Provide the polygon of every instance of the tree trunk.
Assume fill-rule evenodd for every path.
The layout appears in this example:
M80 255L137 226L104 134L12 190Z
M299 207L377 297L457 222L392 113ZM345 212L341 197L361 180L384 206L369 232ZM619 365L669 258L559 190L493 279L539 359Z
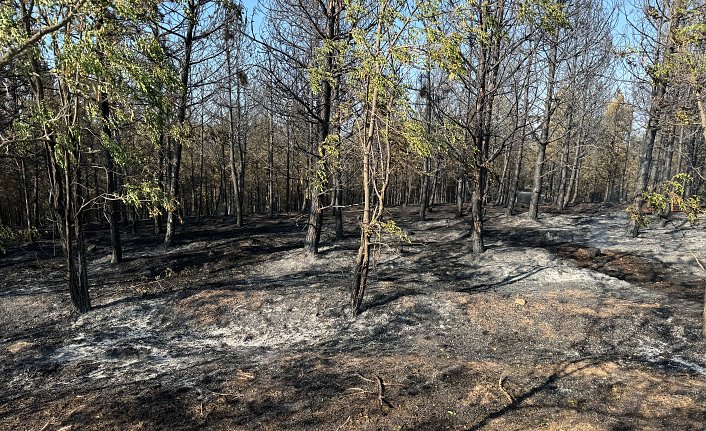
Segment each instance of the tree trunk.
M426 213L432 199L430 195L430 178L432 167L432 161L430 156L423 158L423 171L420 180L420 197L419 220L424 221L426 218ZM432 99L433 95L431 77L431 65L427 63L427 68L425 76L426 97L425 112L425 126L427 138L430 142L432 129Z
M706 107L703 101L702 96L701 90L697 89L695 94L697 102L697 108L698 108L701 125L702 133L705 142L706 140Z
M269 86L269 102L270 106L269 119L269 135L267 157L268 155L267 164L268 173L267 186L267 202L268 216L270 219L274 218L274 138L275 133L274 122L274 100L272 83L270 81Z
M508 193L508 201L506 211L506 216L513 216L516 203L522 168L523 151L526 143L524 132L525 127L523 125L523 134L519 145L517 157L515 162L513 178Z
M628 131L626 142L625 156L623 160L623 164L622 168L620 184L619 201L622 202L626 201L628 193L627 190L627 173L631 142L632 134L632 126Z
M471 207L473 226L471 241L472 243L472 252L475 254L480 254L485 251L483 239L483 222L482 205L484 168L479 168L473 170L473 190L471 200Z
M71 153L65 148L59 150L54 131L48 122L45 126L45 138L44 142L47 164L51 206L54 221L58 227L59 234L67 265L68 287L73 306L80 313L89 311L91 307L86 273L85 250L83 246L83 241L80 209L76 207L78 200L76 193L83 185L79 185L80 177L72 178L72 171L77 175L80 167L77 142L72 142L75 152ZM31 81L33 97L38 105L42 105L46 102L40 62L36 53L30 59L33 73ZM28 36L32 34L32 11L27 8L28 4L22 3L22 19ZM78 264L74 246L77 242L81 251Z
M582 143L580 139L577 142L576 144L569 182L564 198L563 206L564 208L575 201L578 188L579 171L581 156L581 149ZM579 128L579 139L580 136L582 125Z
M291 136L290 126L288 122L286 125L286 140L287 144L286 153L286 167L285 190L285 210L288 214L291 210L291 146Z
M236 81L236 117L237 121L236 134L236 138L239 154L239 174L237 183L238 191L238 196L236 200L236 224L239 228L243 225L245 190L245 175L247 151L247 135L243 129L243 125L247 121L244 117L243 112L247 113L247 97L245 93L241 95L241 84L239 80ZM243 100L241 104L241 96Z
M659 122L662 112L663 99L666 92L668 77L664 76L653 77L651 100L648 116L648 123L645 132L639 165L639 169L632 204L636 216L631 217L628 226L628 235L635 238L639 233L639 218L642 214L642 207L645 201L643 195L647 189L655 142L659 127ZM672 38L672 31L678 27L682 11L678 8L672 7L670 20L666 30L667 40L665 52L662 60L666 63L674 53L675 47ZM659 51L656 54L659 61Z
M323 185L315 181L310 181L311 204L309 210L309 218L307 232L305 240L305 252L311 256L318 254L318 250L323 222ZM319 124L319 131L318 154L321 159L317 162L321 178L325 177L327 168L327 152L325 146L329 138L333 100L333 88L329 79L323 79L321 86L321 112ZM337 3L333 0L329 0L326 9L326 40L333 41L335 37L336 25L338 20ZM333 73L335 50L331 48L325 58L324 73Z
M225 34L226 44L226 62L228 77L228 104L229 126L229 166L231 181L234 193L233 196L236 218L236 224L238 227L242 226L242 201L241 190L239 182L239 174L236 163L236 144L240 149L240 111L238 114L238 125L236 131L236 121L234 111L232 92L233 79L232 66L230 51L230 41L233 39L226 26ZM240 101L240 83L236 82L236 100L239 112Z
M658 120L660 116L661 108L661 102L666 89L666 81L660 79L653 87L649 118L644 137L641 157L640 158L639 169L632 203L634 210L641 217L644 201L643 194L647 189L652 161L654 146L659 127ZM636 237L639 233L640 226L637 218L633 216L630 220L628 227L629 236Z
M189 11L187 15L187 27L184 42L184 55L181 67L180 80L182 85L177 114L178 126L183 127L185 123L189 92L189 79L194 31L197 20L197 4L190 0L188 5ZM172 246L174 242L176 215L177 207L179 204L176 200L179 195L179 174L181 162L182 148L182 143L180 139L175 139L173 151L169 160L171 166L169 180L169 191L173 202L168 211L165 238L165 245Z
M537 220L539 207L541 203L541 194L543 174L546 157L546 148L549 142L550 123L552 114L552 103L554 95L555 78L557 66L558 36L554 34L552 37L549 58L549 71L547 86L547 91L544 108L543 122L538 154L535 165L535 169L533 179L533 187L529 209L528 216L530 220Z
M456 216L460 218L463 217L463 213L464 199L466 178L465 167L465 162L459 161L457 181L456 206Z
M25 219L25 224L27 228L32 228L32 220L30 203L29 196L26 171L26 165L24 157L19 159L20 166L21 180L22 184L22 188L25 211L24 217Z
M342 197L343 190L342 181L342 170L339 166L333 176L334 185L333 186L333 197L332 201L335 223L335 232L337 241L345 238L343 219L343 212L342 208L343 204Z
M74 219L73 227L76 246L76 276L78 284L72 290L71 295L78 312L88 312L91 308L89 293L87 273L87 260L85 243L83 229L84 214L81 208L84 202L81 194L82 182L81 174L80 157L77 149L74 155L76 162L73 186L71 193L73 201L71 215ZM73 148L79 148L76 142ZM76 141L74 136L74 142Z
M431 157L425 157L423 161L423 170L420 176L420 178L419 219L420 221L424 221L426 218L426 214L428 207L430 199L430 186L431 162Z
M538 210L541 199L542 178L546 156L546 146L540 142L536 160L533 178L533 186L529 208L528 218L531 220L537 220L538 216Z
M498 192L495 201L495 205L503 205L506 201L508 193L507 192L509 180L510 168L509 170L510 162L510 158L512 151L513 143L514 142L510 141L510 145L507 149L504 159L502 172L498 187Z
M706 140L706 107L705 107L701 96L701 92L697 89L696 93L697 105L700 117L702 131L705 142ZM706 339L706 285L705 287L704 300L704 304L702 320L702 336Z
M34 227L40 227L40 217L39 194L39 166L38 161L35 160L34 168L33 195L33 207Z
M370 90L370 83L368 82L366 95L370 95L370 102L366 107L364 130L361 137L363 202L363 211L360 228L361 234L359 247L354 268L354 278L351 291L350 302L351 315L355 317L359 314L366 287L369 268L371 246L370 239L372 226L371 207L372 203L371 188L371 161L374 137L376 130L378 95L378 86L374 86L371 95ZM378 20L374 52L379 54L381 45L382 31L382 23ZM378 66L377 74L382 73ZM389 167L389 152L388 154L388 169ZM384 198L384 185L382 193ZM382 201L377 204L382 206Z
M528 60L528 67L524 82L523 109L521 131L521 135L517 157L515 162L513 179L508 192L508 201L506 211L506 216L513 216L515 208L522 170L522 166L523 156L527 133L526 133L529 111L529 99L530 79L532 75L533 62L534 58L531 53Z
M566 135L562 144L562 149L561 166L558 190L555 202L556 206L559 211L565 211L566 196L569 192L567 183L569 174L568 170L571 135L572 130L573 110L573 106L571 103L566 110L568 110L567 117L567 126Z
M113 157L108 147L104 144L104 151L106 167L106 199L107 209L106 214L109 224L111 243L111 263L116 264L122 262L122 250L118 222L118 215L120 211L119 202L116 195L117 189L116 184L115 165ZM112 136L111 130L109 125L110 117L110 104L105 93L101 94L100 106L103 123L103 132L105 135L104 139L111 140Z

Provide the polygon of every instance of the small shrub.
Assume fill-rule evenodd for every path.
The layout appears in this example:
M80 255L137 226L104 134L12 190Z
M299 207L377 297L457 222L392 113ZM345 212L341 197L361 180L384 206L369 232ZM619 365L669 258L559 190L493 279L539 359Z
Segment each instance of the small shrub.
M0 256L4 256L6 252L5 244L11 242L30 242L34 241L38 238L39 234L38 230L36 228L14 229L7 226L0 225Z

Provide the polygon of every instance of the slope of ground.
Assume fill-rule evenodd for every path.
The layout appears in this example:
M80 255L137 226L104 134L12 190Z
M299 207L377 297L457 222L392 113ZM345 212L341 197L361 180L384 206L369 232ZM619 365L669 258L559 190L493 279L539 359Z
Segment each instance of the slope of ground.
M309 260L302 254L303 218L255 219L242 229L233 228L231 218L216 218L182 229L177 246L166 251L147 229L125 239L126 262L116 267L109 264L106 233L93 233L91 273L94 310L84 315L71 314L59 258L53 257L51 244L12 248L0 265L0 430L219 430L223 429L442 430L700 430L706 425L706 344L699 336L704 283L692 256L706 256L706 230L655 227L637 239L624 239L625 216L620 211L580 208L566 215L545 215L537 222L489 213L487 252L478 258L468 253L468 220L453 218L450 208L438 209L426 222L415 222L413 208L392 209L392 215L410 234L411 244L391 240L380 248L362 314L351 322L344 310L357 241L351 213L349 239L337 242L325 231L322 256Z

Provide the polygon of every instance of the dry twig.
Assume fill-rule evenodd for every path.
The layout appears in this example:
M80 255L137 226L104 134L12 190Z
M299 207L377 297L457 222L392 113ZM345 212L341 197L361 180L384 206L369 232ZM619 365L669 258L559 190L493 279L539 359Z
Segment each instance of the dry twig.
M506 376L504 375L500 377L498 384L499 388L501 391L507 398L511 404L514 403L514 398L507 392L503 386L504 381L506 380Z
M351 419L351 415L350 417L349 415L345 422L343 423L338 427L337 427L336 431L338 431L342 429Z
M388 401L386 400L385 395L385 384L382 378L381 377L376 375L376 381L378 393L378 401L381 408L382 408L383 404L390 408L394 408L392 404Z

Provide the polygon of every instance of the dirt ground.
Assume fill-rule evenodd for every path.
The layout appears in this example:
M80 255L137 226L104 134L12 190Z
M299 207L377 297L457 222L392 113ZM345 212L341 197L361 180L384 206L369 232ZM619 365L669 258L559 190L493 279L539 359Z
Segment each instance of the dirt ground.
M411 244L387 240L380 247L361 316L353 322L344 311L356 247L355 214L348 214L347 240L334 242L331 230L324 231L322 255L310 261L301 251L306 220L299 215L252 219L239 230L228 216L182 227L175 247L165 250L146 223L134 234L124 233L125 264L110 265L107 232L90 232L92 311L82 316L71 312L61 264L50 241L9 247L9 256L0 259L0 429L5 430L577 430L706 430L706 343L700 337L704 281L693 255L706 258L706 228L657 224L635 240L624 238L627 217L621 209L581 206L565 214L543 214L537 223L489 210L487 252L478 258L469 253L469 220L454 218L451 208L436 208L425 223L415 221L415 208L393 208L391 216L410 233Z

